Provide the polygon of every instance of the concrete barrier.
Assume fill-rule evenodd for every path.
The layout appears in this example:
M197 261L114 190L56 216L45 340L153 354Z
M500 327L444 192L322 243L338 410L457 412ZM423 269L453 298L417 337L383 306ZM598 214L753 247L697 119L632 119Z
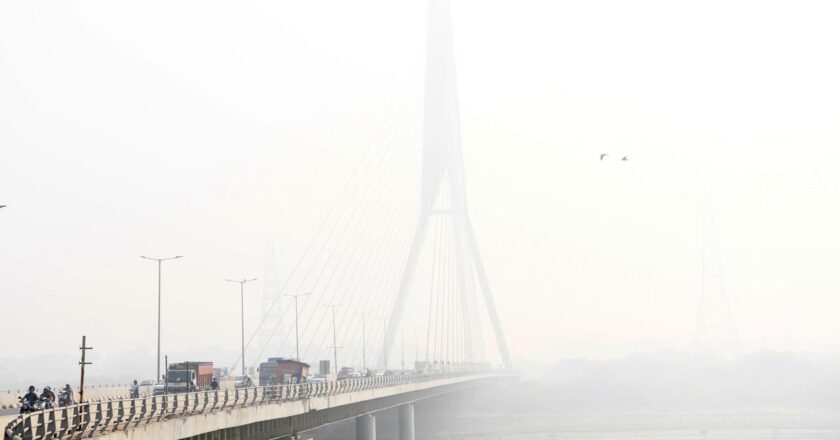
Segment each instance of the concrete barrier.
M85 392L85 399L89 401L96 400L111 400L125 398L129 397L129 384L123 385L105 385L86 387ZM15 390L6 391L0 394L0 409L19 408L19 398L28 392L24 389L19 392ZM144 386L139 388L142 395L151 395L152 391L152 386ZM51 387L57 398L60 391L60 387ZM79 400L78 390L74 390L75 400ZM39 394L42 392L42 388L35 391Z
M366 413L397 406L459 389L496 381L512 376L507 372L498 373L490 370L457 372L428 375L389 376L353 379L343 381L284 385L164 395L137 399L111 400L98 403L90 400L85 404L24 415L6 425L6 439L48 439L95 435L104 439L119 432L131 439L184 438L203 435L209 432L224 431L223 439L239 439L241 434L255 429L274 432L274 438Z

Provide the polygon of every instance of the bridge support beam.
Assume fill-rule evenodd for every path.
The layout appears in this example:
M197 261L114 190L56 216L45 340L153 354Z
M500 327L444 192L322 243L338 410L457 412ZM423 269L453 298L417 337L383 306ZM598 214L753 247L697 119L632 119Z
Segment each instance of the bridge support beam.
M415 440L414 405L410 403L399 407L398 411L399 417L399 440Z
M366 414L361 416L356 417L356 440L376 440L376 436L375 417L371 414Z

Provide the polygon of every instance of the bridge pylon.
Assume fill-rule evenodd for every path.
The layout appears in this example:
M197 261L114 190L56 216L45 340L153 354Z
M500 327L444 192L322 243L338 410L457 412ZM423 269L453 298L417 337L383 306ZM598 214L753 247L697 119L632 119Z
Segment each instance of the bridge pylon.
M429 0L427 31L426 66L422 166L422 182L419 218L388 323L384 345L379 361L380 368L387 368L387 353L391 353L406 304L406 298L415 274L422 247L426 239L432 216L443 216L450 224L455 242L456 260L461 272L457 282L463 295L467 275L477 278L502 361L506 368L511 368L511 362L490 286L467 209L456 75L455 71L451 8L449 0ZM449 206L445 209L435 209L441 198L445 198ZM471 333L465 329L465 336Z

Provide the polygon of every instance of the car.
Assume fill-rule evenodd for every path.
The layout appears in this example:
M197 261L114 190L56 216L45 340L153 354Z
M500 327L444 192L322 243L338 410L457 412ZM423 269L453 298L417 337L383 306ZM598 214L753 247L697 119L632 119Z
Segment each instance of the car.
M158 383L153 386L153 395L162 395L166 394L166 388L165 384L161 383Z

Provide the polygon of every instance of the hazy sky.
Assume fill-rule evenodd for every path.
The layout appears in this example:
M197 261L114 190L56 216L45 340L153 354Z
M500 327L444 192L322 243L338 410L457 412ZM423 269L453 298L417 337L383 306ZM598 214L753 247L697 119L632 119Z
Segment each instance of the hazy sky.
M700 290L702 186L707 175L728 292L745 350L840 351L840 254L839 172L840 62L836 56L840 5L830 1L518 1L453 1L466 173L470 210L514 358L550 361L563 357L609 357L637 351L691 348ZM10 205L0 211L0 328L5 357L53 352L75 357L80 336L87 333L98 355L149 356L155 349L156 268L138 255L187 256L165 266L165 352L226 351L219 363L231 362L239 345L238 291L223 278L262 276L266 241L276 241L281 276L293 265L401 91L420 96L411 79L423 74L425 2L363 0L292 2L149 2L130 4L101 1L3 2L0 6L0 204ZM248 333L259 316L262 285L247 291Z

